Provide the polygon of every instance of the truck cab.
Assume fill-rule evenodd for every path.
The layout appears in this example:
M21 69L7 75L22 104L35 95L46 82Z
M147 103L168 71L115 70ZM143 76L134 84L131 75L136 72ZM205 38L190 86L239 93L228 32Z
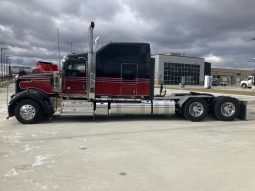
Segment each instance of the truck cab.
M243 80L240 82L240 86L243 88L251 88L254 83L254 76L250 76L245 80Z

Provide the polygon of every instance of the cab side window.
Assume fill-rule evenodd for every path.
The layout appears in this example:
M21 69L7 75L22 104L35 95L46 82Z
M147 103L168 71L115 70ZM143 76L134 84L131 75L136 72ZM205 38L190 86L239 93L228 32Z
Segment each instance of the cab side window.
M67 64L66 65L66 76L71 77L86 77L86 73L85 60L79 60L71 59L73 60L68 60Z

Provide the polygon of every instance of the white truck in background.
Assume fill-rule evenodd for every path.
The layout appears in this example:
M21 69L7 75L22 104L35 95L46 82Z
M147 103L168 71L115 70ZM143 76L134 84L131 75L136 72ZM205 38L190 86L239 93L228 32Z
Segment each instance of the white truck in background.
M240 86L243 88L251 88L253 86L254 80L254 76L249 76L246 80L242 80L240 83Z

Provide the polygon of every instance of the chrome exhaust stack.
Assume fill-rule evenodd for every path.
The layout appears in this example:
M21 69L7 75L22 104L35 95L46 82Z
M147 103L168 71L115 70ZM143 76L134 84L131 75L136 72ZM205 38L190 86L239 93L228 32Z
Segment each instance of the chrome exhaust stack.
M87 74L86 82L87 84L87 98L88 100L92 100L95 99L95 83L96 73L95 75L96 70L95 55L93 51L93 30L95 26L94 22L91 22L89 29L89 44L88 57Z

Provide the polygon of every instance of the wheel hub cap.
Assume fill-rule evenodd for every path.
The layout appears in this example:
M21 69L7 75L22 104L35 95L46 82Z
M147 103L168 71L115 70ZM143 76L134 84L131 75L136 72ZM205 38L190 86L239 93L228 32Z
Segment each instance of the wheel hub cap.
M232 116L235 112L235 105L231 102L226 102L222 104L221 108L221 112L224 116L228 117Z
M35 116L35 108L33 106L29 105L23 105L20 109L20 116L25 120L30 120L34 118Z
M194 117L198 117L202 115L204 111L204 109L203 105L199 102L195 102L191 104L189 108L190 115L192 115Z

